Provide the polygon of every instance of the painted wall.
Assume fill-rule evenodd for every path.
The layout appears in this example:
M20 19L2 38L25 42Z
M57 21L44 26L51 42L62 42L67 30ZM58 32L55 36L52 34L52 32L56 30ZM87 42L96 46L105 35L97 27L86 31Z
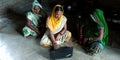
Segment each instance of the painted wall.
M22 13L28 11L26 10L30 10L31 6L33 0L0 0L0 14L6 13L6 12L10 10L15 11L19 13Z

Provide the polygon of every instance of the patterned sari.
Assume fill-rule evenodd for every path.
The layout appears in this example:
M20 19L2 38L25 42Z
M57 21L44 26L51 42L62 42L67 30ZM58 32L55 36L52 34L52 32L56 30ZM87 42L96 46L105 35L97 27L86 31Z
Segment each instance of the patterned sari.
M97 9L92 13L94 14L91 14L89 18L86 19L89 19L85 21L85 27L83 31L85 32L83 33L85 37L93 37L98 36L98 33L100 29L104 29L104 30L103 34L104 32L103 37L101 40L92 40L88 41L86 45L88 46L88 49L87 49L90 54L98 53L99 52L104 49L105 46L108 41L108 27L103 14L103 11L99 9Z
M40 14L36 14L33 12L29 12L26 14L28 20L29 20L33 23L31 24L33 28L34 27L36 29L38 29L38 21L41 16ZM23 33L25 37L30 35L35 36L38 34L27 26L26 25L23 29ZM38 1L36 0L34 0L33 4L32 11L34 11L34 7L37 6L39 6L41 9L42 7Z
M64 27L67 21L67 18L63 15L59 18L60 19L56 21L55 18L55 9L57 6L61 7L61 5L56 5L53 9L52 13L51 14L48 18L46 23L46 27L50 29L50 32L51 30L54 35L61 31ZM43 36L40 42L40 45L44 47L48 47L52 45L52 43L49 37L49 31L47 30ZM70 39L71 37L71 33L69 31L65 31L64 34L61 35L60 39L56 41L58 45L59 43L59 45L63 43L65 42L63 41L66 41Z

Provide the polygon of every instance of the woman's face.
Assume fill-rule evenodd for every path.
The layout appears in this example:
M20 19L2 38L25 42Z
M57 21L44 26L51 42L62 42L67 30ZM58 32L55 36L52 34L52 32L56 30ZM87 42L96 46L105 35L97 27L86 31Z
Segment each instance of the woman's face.
M62 11L57 11L55 12L55 16L58 20L60 18L63 13Z
M39 6L35 6L34 9L34 13L38 14L40 11L40 7Z

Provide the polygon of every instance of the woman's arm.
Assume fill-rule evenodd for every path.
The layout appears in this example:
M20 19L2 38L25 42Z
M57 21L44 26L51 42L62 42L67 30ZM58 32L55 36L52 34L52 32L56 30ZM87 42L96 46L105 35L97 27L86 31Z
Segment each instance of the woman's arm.
M67 29L67 24L65 24L62 30L58 33L62 34L60 35L64 34Z
M33 23L29 20L27 20L27 26L38 34L40 34L39 30L35 28L31 25Z
M49 28L48 31L49 29L49 36L53 44L56 43L55 37L52 31L51 32Z
M104 28L103 28L99 30L98 37L94 38L96 40L101 40L103 38L104 32Z
M99 28L99 32L97 37L89 37L89 40L101 40L103 38L104 32L104 28L101 28L100 30Z
M93 40L101 40L103 37L104 33L102 32L104 32L104 28L100 29L99 28L99 32L97 37L88 37L90 38L85 37L83 42L84 44L88 41Z
M58 40L60 39L60 36L64 34L67 29L67 24L65 24L62 30L58 33L57 34L55 39Z
M81 40L83 37L83 24L81 24L79 28L79 36Z
M59 47L59 45L57 45L54 34L53 35L52 30L51 32L49 28L49 31L50 35L49 33L50 40L51 40L54 47L54 49L58 49Z

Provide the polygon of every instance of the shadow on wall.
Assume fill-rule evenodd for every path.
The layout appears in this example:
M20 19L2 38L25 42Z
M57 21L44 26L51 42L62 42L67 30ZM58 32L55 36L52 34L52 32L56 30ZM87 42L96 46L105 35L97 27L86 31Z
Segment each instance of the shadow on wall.
M6 14L7 18L10 18L8 19L12 20L13 24L14 23L16 31L21 34L22 34L22 28L25 26L26 22L26 17L25 16L26 12L19 11L19 12L12 9L8 8L5 14ZM21 12L21 13L20 14L20 12Z
M2 9L3 12L1 13L4 15L11 20L12 20L13 24L14 23L16 31L20 33L21 35L22 33L22 29L24 25L25 27L26 19L26 15L25 17L26 12L31 10L32 5L32 1L31 0L23 1L25 2L17 0L16 1L16 2L12 4L9 3L9 1L8 1L8 5L4 5L6 6L2 5L6 8ZM5 4L7 4L6 2ZM27 4L26 5L26 3L27 3Z

